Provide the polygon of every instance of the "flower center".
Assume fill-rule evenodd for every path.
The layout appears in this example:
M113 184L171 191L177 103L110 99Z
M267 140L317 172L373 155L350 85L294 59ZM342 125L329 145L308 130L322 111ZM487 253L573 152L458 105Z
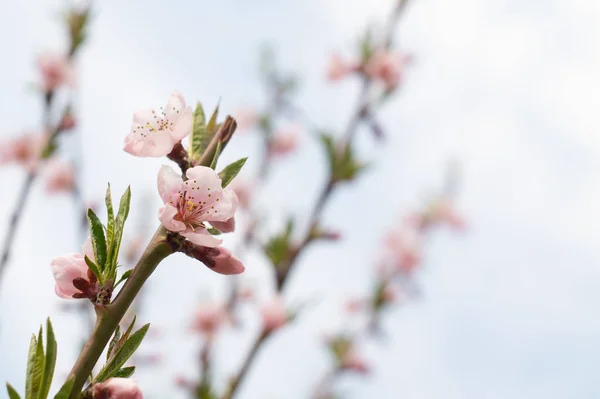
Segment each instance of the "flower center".
M178 194L180 195L180 199L177 206L177 215L173 218L183 223L194 232L196 231L196 228L206 228L202 220L203 205L198 203L198 204L193 201L195 197L187 195L187 191L184 191L183 194Z

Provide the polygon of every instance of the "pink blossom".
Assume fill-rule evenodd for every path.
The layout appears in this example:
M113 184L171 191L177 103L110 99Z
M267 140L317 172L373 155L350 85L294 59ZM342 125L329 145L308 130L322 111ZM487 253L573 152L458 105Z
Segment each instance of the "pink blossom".
M149 109L140 110L134 113L133 121L130 134L125 139L124 146L124 150L133 155L143 157L159 157L168 155L173 149L174 145L191 133L193 120L193 112L191 107L187 106L183 97L179 92L173 92L170 97L166 106L159 112Z
M0 164L11 163L16 163L21 165L31 171L37 167L43 151L48 141L48 135L44 133L39 133L35 134L31 133L27 133L19 137L0 143Z
M227 313L225 307L220 304L204 304L197 309L193 319L192 328L193 330L209 337L213 336L219 328L227 319Z
M466 229L466 223L464 219L455 209L451 201L445 198L442 198L435 202L430 209L430 216L434 222L444 223L456 229L461 230Z
M361 298L351 298L345 302L345 310L350 313L356 313L364 308L365 304L365 300Z
M54 160L49 163L45 169L45 185L46 191L50 193L63 192L68 192L73 189L75 181L75 174L72 165L66 162L57 160Z
M393 89L401 83L406 66L411 62L411 57L407 55L380 50L375 52L368 61L365 67L365 73L371 77L382 81L387 89Z
M293 151L297 148L299 139L300 127L296 125L292 125L282 129L276 131L274 135L270 140L269 145L269 154L276 155L280 156L285 155Z
M186 173L188 180L184 181L173 169L167 166L162 166L158 175L158 191L165 205L159 211L159 219L165 228L173 232L177 232L196 245L207 247L217 247L223 241L211 235L207 230L205 222L226 222L234 216L238 201L236 194L229 188L222 189L221 180L216 172L209 167L199 166L188 169Z
M355 371L361 374L367 374L370 370L365 360L360 356L351 348L344 356L341 361L340 365L343 369Z
M69 299L73 298L74 294L80 293L80 290L73 285L73 280L80 278L88 280L88 267L84 259L84 255L94 261L94 258L91 241L89 237L83 247L83 254L73 253L57 257L51 261L51 268L55 282L55 291L58 296L62 298Z
M288 320L288 315L281 298L277 297L264 304L261 309L261 313L263 322L263 327L265 331L270 331L278 329L286 324Z
M132 379L126 378L111 378L101 383L93 384L93 399L143 399L143 395L140 388Z
M60 129L63 130L68 130L73 129L76 125L76 121L74 116L71 112L67 112L63 117L60 124Z
M253 191L253 187L250 183L239 180L235 180L231 185L231 187L236 194L237 195L240 207L244 209L249 209Z
M243 108L236 111L234 115L235 119L237 123L237 130L242 131L250 129L259 122L259 116L256 110L252 108Z
M74 74L72 66L67 57L61 54L53 53L46 53L39 56L37 60L37 63L41 73L42 79L42 86L47 91L52 91L63 85L72 85L74 82Z
M347 63L343 60L339 54L335 53L330 55L329 62L327 69L327 79L331 81L336 81L340 80L350 73L356 70L356 66Z
M405 227L399 230L388 233L386 240L388 251L397 270L406 273L410 273L418 266L421 261L421 239L419 233L413 229Z
M220 222L216 221L211 222L211 225L223 233L229 233L234 232L235 228L235 218L231 218L224 222Z

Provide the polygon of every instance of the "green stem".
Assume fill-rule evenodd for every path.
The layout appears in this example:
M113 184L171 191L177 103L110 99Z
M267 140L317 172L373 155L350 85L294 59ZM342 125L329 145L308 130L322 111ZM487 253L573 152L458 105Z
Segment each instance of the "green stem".
M174 248L166 239L166 230L160 226L135 267L131 275L113 302L105 307L96 307L97 320L91 336L81 353L69 375L69 378L74 377L74 385L69 398L74 399L78 398L88 377L93 369L121 320L145 282L154 271L160 262L174 252Z

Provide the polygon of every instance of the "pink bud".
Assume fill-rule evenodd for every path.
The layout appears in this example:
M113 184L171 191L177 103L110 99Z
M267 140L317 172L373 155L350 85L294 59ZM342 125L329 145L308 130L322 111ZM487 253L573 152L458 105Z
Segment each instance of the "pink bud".
M363 358L358 355L355 351L351 349L344 357L341 362L341 366L343 369L350 370L357 372L361 374L366 374L371 370Z
M72 85L74 81L74 76L71 64L67 58L61 54L51 53L46 53L39 56L37 62L42 78L42 86L47 91L52 91L63 85Z
M244 272L245 268L242 262L238 258L234 256L230 250L224 247L218 247L219 251L219 255L212 258L215 263L211 269L216 272L225 275L240 274Z
M72 165L66 162L57 160L54 160L50 162L45 170L45 188L48 193L69 192L73 190L75 183L75 177Z
M207 336L213 336L221 325L227 320L227 313L224 307L219 304L204 304L198 308L195 314L192 325L193 330Z
M143 399L142 391L136 383L132 379L124 378L109 378L107 381L93 385L92 391L93 391L93 399Z
M410 56L381 50L375 52L368 61L365 67L365 73L371 77L382 81L387 89L391 90L400 84L402 80L405 68L413 60Z
M288 320L288 315L284 306L282 302L281 298L277 297L271 300L263 305L261 309L261 313L263 321L263 329L267 331L272 331L280 328L286 324Z
M250 129L254 127L258 122L259 118L258 114L255 109L251 108L243 108L238 110L234 113L234 117L237 123L237 130L242 131Z
M9 163L16 163L21 165L30 170L35 169L38 165L43 151L48 141L48 135L44 133L27 133L19 137L0 143L0 164Z
M396 267L397 271L409 274L421 263L421 254L420 250L421 242L421 238L418 231L411 228L406 227L399 230L388 233L386 237L386 242L389 254L392 261Z
M76 121L72 113L68 112L63 117L60 124L60 129L63 130L69 130L74 128L76 124Z
M278 130L271 139L269 145L269 152L274 155L279 156L285 155L293 151L297 148L300 129L300 127L296 125L292 125L284 129Z
M223 233L230 233L234 231L235 229L235 218L233 217L224 222L215 221L211 222L211 225Z
M82 292L81 285L87 282L87 286L91 290L92 281L90 281L90 271L83 257L86 255L93 261L94 257L89 237L83 247L83 253L84 255L73 253L57 257L51 261L51 268L55 282L55 291L58 296L66 299L86 297L87 296L81 296Z
M330 55L329 63L327 69L327 79L331 81L336 81L340 80L350 73L356 69L356 67L347 63L343 60L340 55L335 53Z

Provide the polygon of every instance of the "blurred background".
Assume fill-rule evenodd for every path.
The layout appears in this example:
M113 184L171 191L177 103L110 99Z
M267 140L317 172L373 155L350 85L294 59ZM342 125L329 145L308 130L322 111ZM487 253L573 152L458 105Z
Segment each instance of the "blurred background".
M383 235L408 211L441 186L448 160L459 160L462 170L457 206L469 221L469 229L461 235L442 231L428 242L424 271L418 275L421 297L388 314L384 320L385 339L368 342L364 349L374 368L368 379L345 378L338 387L347 398L600 398L595 371L600 355L599 283L600 238L600 142L598 112L600 105L600 3L592 0L529 2L513 0L413 0L402 17L395 38L399 48L415 57L401 90L379 116L387 135L385 143L374 143L367 130L359 132L358 152L373 165L362 178L338 191L324 215L327 224L339 228L344 240L334 245L317 244L303 256L290 281L289 299L311 306L299 319L265 346L238 398L305 398L328 365L319 337L339 327L341 303L351 295L366 291ZM77 106L83 149L83 188L85 199L100 200L109 181L115 196L131 184L133 194L130 233L147 218L152 231L159 200L155 187L156 173L163 160L134 158L120 150L135 109L161 106L174 88L211 109L219 100L224 113L233 113L241 107L261 107L266 100L258 78L258 52L264 42L274 45L281 68L301 76L296 102L317 124L339 130L346 123L359 87L355 80L330 85L324 75L331 52L351 54L357 38L371 22L385 18L393 4L392 0L206 1L106 0L95 4L89 39L78 60ZM84 333L80 318L61 310L62 301L55 296L49 261L59 254L80 251L70 195L48 196L40 185L34 188L0 292L0 380L23 387L28 339L48 315L53 319L59 344L58 381L69 372ZM180 254L167 259L152 277L141 315L161 336L144 342L140 353L161 355L160 365L138 369L136 376L148 398L187 397L174 383L176 376L196 377L198 341L188 328L197 300L218 297L226 292L226 280ZM65 37L58 17L64 2L51 0L6 3L0 16L0 49L4 61L0 67L0 139L40 125L43 104L27 83L36 82L35 55L47 49L61 49ZM325 166L322 151L310 135L304 136L297 153L279 162L262 196L271 213L269 224L275 231L289 213L306 217L323 182ZM216 378L223 381L236 370L253 333L233 330L219 341ZM25 172L13 166L0 169L0 226L6 226ZM222 165L248 154L247 175L258 167L252 156L259 143L253 134L238 134L224 155ZM246 260L246 279L265 289L257 294L269 297L269 272L262 255L252 252ZM152 198L151 215L146 214L148 206L135 206L145 197ZM248 311L249 330L259 322ZM224 243L231 247L237 238L232 235ZM358 213L356 203L371 210Z

